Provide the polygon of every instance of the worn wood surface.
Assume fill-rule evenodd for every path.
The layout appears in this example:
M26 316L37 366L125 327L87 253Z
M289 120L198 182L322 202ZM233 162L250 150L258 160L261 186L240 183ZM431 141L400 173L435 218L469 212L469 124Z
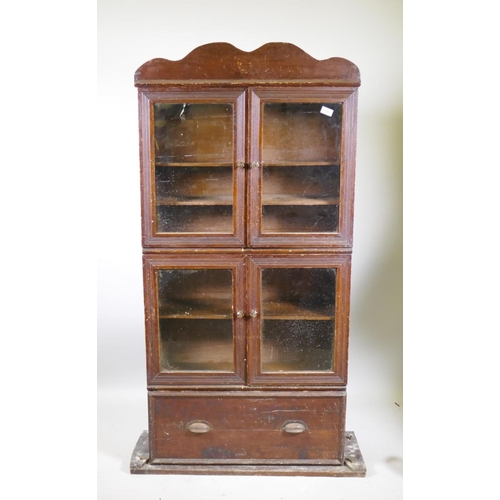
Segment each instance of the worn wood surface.
M251 386L273 386L278 387L290 385L298 386L305 385L321 387L328 386L345 386L347 382L347 354L349 326L349 308L351 256L347 254L313 255L303 254L299 256L291 255L278 255L271 253L248 257L247 271L248 275L247 281L249 289L254 293L248 295L248 309L260 309L262 301L261 290L261 271L266 268L283 269L296 267L313 268L332 268L336 270L336 290L331 292L335 295L335 326L333 352L334 357L332 371L286 372L263 372L262 367L262 335L260 318L253 318L247 323L248 355L247 381Z
M173 385L190 386L195 387L199 386L219 384L223 386L240 386L245 384L246 374L245 358L246 354L246 331L244 319L233 318L234 358L234 371L219 372L193 371L162 371L160 363L160 355L161 351L159 329L159 320L160 306L158 299L157 271L163 269L227 269L232 272L233 290L238 290L238 294L233 292L232 304L234 313L245 309L245 298L246 280L244 268L244 256L232 254L211 254L207 255L187 252L181 254L173 254L167 255L163 253L144 254L143 261L145 304L147 363L148 384L168 386Z
M342 465L255 465L227 464L207 465L151 464L149 460L149 436L147 431L143 431L138 440L130 460L130 473L135 474L185 474L208 475L256 475L279 476L319 476L342 477L366 477L366 466L359 447L355 434L351 432L345 432L345 457Z
M180 60L154 59L143 64L134 75L139 94L139 108L144 286L149 404L149 431L142 434L131 459L132 474L224 474L365 476L365 467L354 433L345 433L345 404L354 193L358 67L341 57L318 61L296 46L285 43L270 43L248 53L226 43L212 43L197 48ZM278 360L274 371L267 371L270 340L262 341L260 311L265 297L260 280L261 269L272 267L334 267L336 271L335 308L327 312L293 307L291 300L268 313L275 318L288 317L326 321L335 325L332 370L286 371ZM231 311L225 296L224 308L213 307L220 298L216 289L179 290L179 301L196 302L192 321L221 321L232 324L233 346L227 341L225 326L201 328L176 342L177 370L162 363L168 346L163 345L161 322L181 322L176 306L158 300L158 270L162 269L186 270L223 269L232 271ZM342 112L334 125L325 125L317 115L324 104ZM280 109L280 103L289 106L306 105L296 116ZM286 205L297 207L284 224L280 219ZM216 370L183 369L204 363L220 367ZM335 172L327 188L322 182L325 168ZM182 169L185 188L173 190ZM200 331L217 337L208 345ZM217 117L213 121L207 108L213 104ZM316 185L300 177L308 171ZM183 327L168 324L179 336ZM333 225L324 222L329 216L335 219ZM262 120L267 108L269 121Z
M247 240L250 247L281 247L308 246L351 247L352 243L355 158L352 154L351 143L355 144L357 93L351 88L311 88L305 87L287 88L263 87L249 90L248 132L249 136L249 163L258 162L262 165L273 164L273 155L269 158L263 145L263 137L266 132L270 142L280 144L291 133L295 141L301 140L309 146L305 150L310 162L297 158L289 164L307 165L316 164L315 160L323 159L325 165L340 165L340 180L339 219L338 230L330 233L323 231L310 229L306 232L294 231L264 231L262 216L263 168L250 169L248 176L248 201ZM322 135L317 123L305 123L292 129L286 126L285 117L267 125L262 116L262 109L265 104L274 102L341 103L343 107L341 134L336 148L329 147L317 137Z
M273 387L302 386L323 388L327 386L344 386L347 382L347 354L349 321L350 274L351 256L347 253L313 254L275 253L270 251L249 256L238 254L188 253L144 253L144 260L146 339L148 358L148 383L152 386L213 386L217 384L234 387ZM158 302L157 289L157 272L163 269L227 269L233 272L232 303L232 313L226 319L232 319L234 346L234 358L235 368L233 372L168 371L162 370L160 360L161 353L159 324L162 308ZM262 339L261 328L261 312L262 294L260 274L262 269L275 269L302 268L306 269L319 268L336 269L336 290L332 290L335 303L335 323L332 371L307 371L301 372L277 371L264 373L261 368L262 358L266 353L261 352ZM294 317L303 319L326 318L320 315L308 316L303 310L299 310ZM199 294L206 296L206 304L215 299L208 290L199 290ZM254 309L258 316L252 317L248 314ZM236 311L244 312L244 317L237 317ZM281 313L290 316L290 308ZM209 308L201 303L200 307ZM192 349L199 348L194 344Z
M320 393L269 393L262 395L243 393L239 395L236 391L177 394L173 392L151 391L149 395L150 429L150 460L154 463L295 463L338 464L342 463L344 451L344 440L345 393L331 391ZM208 423L211 430L201 435L190 432L186 427L192 421ZM282 429L289 422L304 423L305 431L296 435Z
M173 61L161 58L152 59L141 66L135 73L135 85L140 86L162 83L161 84L208 82L230 84L241 82L298 81L302 83L312 83L317 82L350 86L360 86L359 69L352 63L344 58L335 57L320 61L315 59L293 44L287 43L268 43L251 52L245 52L228 43L211 43L196 48L181 60Z
M143 90L139 95L139 118L141 169L142 231L143 247L236 247L245 245L245 184L245 169L233 168L231 181L232 187L232 216L228 227L223 230L217 230L218 223L217 218L206 219L204 223L185 232L162 232L158 225L158 216L156 196L156 165L153 106L155 102L170 103L199 102L210 103L228 103L233 106L234 114L231 120L234 133L230 166L236 165L237 161L245 161L245 89L206 89L199 90L173 89L164 86L160 91ZM200 146L196 144L191 152L193 155L199 153Z
M286 88L265 87L246 90L221 88L173 89L166 86L159 90L141 89L139 98L140 108L142 206L142 224L143 246L147 248L163 247L216 248L245 247L249 248L290 247L352 247L357 93L353 88L300 87ZM290 165L337 165L340 170L340 191L336 205L338 209L338 226L336 230L308 227L304 231L280 228L279 216L267 229L263 227L262 215L266 202L262 195L267 189L273 192L273 186L263 184L263 169L267 165L262 145L263 127L261 108L267 102L339 103L343 105L341 136L334 155L326 145L316 139L315 129L302 124L294 133L308 144L321 144L324 150L310 146L308 154L314 154L315 148L321 161L290 160ZM228 103L234 106L233 127L234 135L231 162L220 162L215 165L231 167L231 179L227 179L227 171L220 171L221 184L233 183L224 203L212 197L213 206L225 205L231 209L225 219L220 215L209 213L211 199L204 184L197 178L198 192L193 184L188 190L191 199L201 195L198 205L204 205L206 213L201 221L190 223L187 228L166 232L159 222L158 211L165 205L176 206L174 202L167 203L164 195L157 191L156 171L160 168L170 168L155 157L153 105L159 103ZM193 158L204 157L213 146L212 142L192 142L191 154ZM278 144L285 139L287 131L283 117L277 126L271 140ZM205 162L195 162L184 166L213 165ZM198 203L179 200L182 207ZM293 198L287 202L279 201L282 206L293 205ZM297 190L302 183L296 182L290 189ZM305 208L307 204L305 198L298 203ZM248 168L257 162L261 168Z

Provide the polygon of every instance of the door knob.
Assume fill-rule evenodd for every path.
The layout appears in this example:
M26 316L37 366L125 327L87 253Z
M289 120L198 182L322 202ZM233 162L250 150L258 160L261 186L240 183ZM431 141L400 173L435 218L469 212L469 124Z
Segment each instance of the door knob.
M250 312L250 316L255 318L256 316L257 318L258 312L257 310L253 310Z

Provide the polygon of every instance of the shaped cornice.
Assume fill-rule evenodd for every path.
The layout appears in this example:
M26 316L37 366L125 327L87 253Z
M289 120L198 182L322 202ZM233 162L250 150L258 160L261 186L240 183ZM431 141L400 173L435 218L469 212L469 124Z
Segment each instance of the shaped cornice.
M135 86L142 86L198 83L215 84L234 84L245 83L254 84L283 83L307 83L356 87L360 85L360 77L358 67L346 59L337 57L321 60L317 60L295 45L288 43L273 43L266 44L251 52L243 51L228 43L212 43L200 46L189 53L182 59L176 61L159 58L153 59L140 66L135 74Z

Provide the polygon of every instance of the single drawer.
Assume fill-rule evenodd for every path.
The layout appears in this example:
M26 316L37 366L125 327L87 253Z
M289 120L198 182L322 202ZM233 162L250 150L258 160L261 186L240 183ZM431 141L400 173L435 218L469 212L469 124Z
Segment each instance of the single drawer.
M309 392L274 392L270 393L254 392L192 392L154 391L149 393L150 415L150 459L152 463L219 463L250 464L254 463L285 464L330 464L335 465L343 463L344 447L345 393L341 391Z

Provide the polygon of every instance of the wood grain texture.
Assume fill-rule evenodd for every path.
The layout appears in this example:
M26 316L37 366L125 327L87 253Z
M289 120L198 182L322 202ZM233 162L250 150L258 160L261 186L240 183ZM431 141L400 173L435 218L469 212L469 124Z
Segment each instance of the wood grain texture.
M208 219L203 223L189 228L184 232L159 232L158 207L163 205L163 198L157 205L155 171L158 167L155 160L154 129L154 116L153 107L155 103L182 103L187 101L191 103L230 103L233 107L233 165L244 159L245 143L244 127L245 119L245 91L241 89L206 89L202 91L171 89L163 89L159 92L141 91L139 97L141 172L142 242L144 248L157 246L219 247L241 246L245 244L244 234L245 200L245 169L234 168L232 178L232 216L229 222L229 230L217 231L219 221L213 216L211 225Z
M211 43L196 48L182 59L175 61L159 58L152 59L141 66L135 73L135 86L144 86L157 84L194 83L218 83L233 84L237 82L253 83L266 82L281 82L326 83L334 85L360 86L360 76L358 68L350 61L337 57L321 60L315 59L293 44L287 43L268 43L251 52L245 52L228 43Z
M303 254L299 256L270 254L261 254L248 257L247 271L248 275L247 281L250 291L248 308L258 310L262 302L261 273L262 269L311 268L335 268L337 273L336 284L336 290L331 290L335 297L335 327L333 351L333 370L328 372L315 371L293 372L289 371L277 372L262 372L262 324L259 318L252 318L249 322L248 341L248 384L253 387L266 386L273 386L277 387L306 385L315 386L345 386L347 382L347 361L348 347L351 256L349 254L325 255L313 255Z
M282 254L268 251L264 253L255 253L250 256L240 253L150 253L144 254L144 264L147 360L148 360L148 386L212 386L216 384L237 387L247 384L249 388L272 386L279 388L290 386L324 387L329 386L341 387L347 384L347 359L349 324L350 273L351 257L350 253L298 254L289 252ZM221 314L215 319L231 320L234 327L235 373L174 371L162 371L160 360L161 352L159 322L162 316L169 316L158 302L157 289L157 272L163 269L231 269L233 273L233 309L231 315ZM332 371L310 371L296 372L284 371L262 372L262 356L267 355L262 351L261 318L262 291L261 286L261 269L272 269L331 268L336 270L336 290L332 290L335 300L335 325L333 351ZM270 314L269 319L281 317L291 319L326 321L332 318L321 312L299 310L283 302L276 314ZM251 310L260 311L255 318L248 315ZM246 317L236 318L236 311L243 311ZM208 301L217 299L208 297Z
M233 295L232 300L233 312L244 310L245 295L240 291L245 290L244 258L240 255L233 255L219 254L203 255L181 254L167 255L159 254L145 254L143 260L145 303L146 333L147 363L148 385L200 386L213 384L239 386L243 385L245 381L246 328L245 320L234 317L232 323L233 327L234 357L234 372L228 371L214 372L181 370L163 371L160 364L161 347L159 326L160 312L160 305L158 299L157 271L167 269L183 269L187 270L204 269L230 269L233 274Z
M247 239L251 247L274 247L279 248L301 246L351 247L353 240L354 184L357 102L357 89L349 88L317 88L300 87L288 88L260 87L249 90L249 125L249 161L263 163L263 124L262 111L264 103L340 103L343 107L343 115L340 144L340 177L339 218L338 231L330 233L312 229L304 232L263 230L262 202L263 184L263 168L252 168L248 173L247 197L248 205Z
M276 476L318 476L341 477L366 477L366 466L359 447L355 434L349 431L345 433L345 450L344 463L340 465L282 465L276 464L254 465L215 464L201 465L151 464L149 460L149 436L147 431L143 431L138 440L130 460L130 473L135 474L185 474L208 475L253 475Z
M142 434L131 461L132 474L238 474L364 477L366 469L353 433L345 433L345 420L354 194L354 180L359 70L352 62L336 57L319 61L291 43L269 43L247 53L225 42L200 46L180 60L152 59L141 66L134 75L139 98L143 265L149 407L149 434Z
M275 392L264 395L230 392L204 393L200 395L193 393L180 395L161 391L149 393L150 412L152 420L150 439L150 460L152 464L163 463L222 463L245 464L253 463L324 464L340 465L343 461L344 441L345 392L326 392L318 394L299 393L282 395ZM285 426L290 423L303 425L304 429L301 433L293 434L285 430ZM189 428L202 421L208 432L192 433Z

